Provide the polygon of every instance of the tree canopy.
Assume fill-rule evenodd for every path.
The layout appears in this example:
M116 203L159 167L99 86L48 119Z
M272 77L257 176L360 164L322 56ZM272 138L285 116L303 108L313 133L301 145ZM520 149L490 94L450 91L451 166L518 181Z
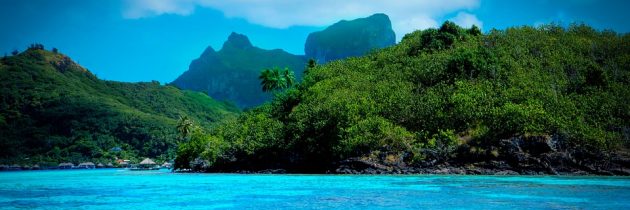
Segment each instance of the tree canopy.
M188 155L209 161L202 170L229 170L238 166L267 168L281 166L305 172L311 169L323 173L331 163L353 157L373 158L385 155L399 158L409 164L419 164L429 161L444 161L456 156L480 159L491 159L497 157L495 149L500 140L516 136L557 136L575 147L606 151L614 150L629 142L630 111L630 36L609 31L598 31L586 25L572 25L566 28L555 25L513 27L503 30L492 30L483 35L476 27L465 29L447 21L438 29L419 30L406 35L399 44L366 55L333 62L310 69L301 83L277 95L272 102L246 112L236 119L226 122L207 133L202 134L207 149ZM281 72L268 70L261 74L263 88L270 91L280 86Z
M208 129L218 121L235 115L239 110L230 104L213 100L203 93L181 90L172 86L163 86L156 82L127 83L101 80L63 54L43 50L43 46L35 43L27 50L17 55L6 57L0 61L0 157L0 164L26 164L55 165L61 162L78 162L82 161L103 162L112 162L115 157L129 159L144 157L156 158L162 161L174 158L179 135L176 128L178 117L184 115L191 121L199 122L197 126ZM187 134L192 132L189 127L181 127Z
M261 81L262 90L265 92L270 92L284 89L289 88L295 83L295 77L293 72L287 68L282 69L275 67L271 69L264 69L261 73L259 77Z

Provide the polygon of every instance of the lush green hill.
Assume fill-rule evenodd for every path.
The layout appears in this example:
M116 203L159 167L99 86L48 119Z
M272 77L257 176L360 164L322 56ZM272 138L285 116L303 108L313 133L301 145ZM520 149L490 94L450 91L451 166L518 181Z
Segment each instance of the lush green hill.
M374 52L366 56L337 61L310 69L301 84L276 97L273 102L254 109L206 134L197 133L191 142L180 147L177 167L188 168L189 161L201 156L207 163L194 165L196 170L258 170L268 168L283 168L296 171L324 172L328 170L342 172L341 163L352 163L343 167L356 167L403 170L405 166L429 167L441 164L445 167L459 165L469 173L480 173L478 167L491 167L527 173L547 173L581 171L588 173L603 173L600 169L613 167L628 175L627 160L625 169L617 164L621 160L612 156L630 141L630 36L609 31L597 31L585 25L574 25L568 28L551 25L537 27L518 27L481 33L478 28L463 29L448 21L441 28L418 31L407 35L395 46Z
M384 14L375 14L365 18L361 18L349 21L343 20L328 27L324 30L312 33L308 35L305 45L305 54L307 58L312 58L321 63L326 63L330 61L355 56L361 56L366 54L372 50L384 48L395 44L395 34L391 27L391 23L388 16Z
M253 46L245 35L232 33L224 44L222 49L217 52L209 46L200 57L191 63L188 71L179 76L172 84L183 89L207 92L212 97L219 100L226 100L235 102L240 107L252 107L263 103L271 98L271 95L263 92L259 84L258 77L263 69L276 67L283 68L287 67L295 71L298 78L300 79L306 63L306 59L302 56L293 55L279 49L273 50L265 50Z
M2 58L0 65L0 162L11 163L39 163L67 161L77 162L87 160L112 162L114 157L125 158L158 157L163 159L172 158L178 137L175 127L180 116L187 116L207 129L215 122L239 112L236 107L214 100L202 93L182 90L172 86L162 86L158 82L126 83L101 80L63 54L46 51L40 46L35 46L18 55ZM121 152L109 151L116 147L121 147Z

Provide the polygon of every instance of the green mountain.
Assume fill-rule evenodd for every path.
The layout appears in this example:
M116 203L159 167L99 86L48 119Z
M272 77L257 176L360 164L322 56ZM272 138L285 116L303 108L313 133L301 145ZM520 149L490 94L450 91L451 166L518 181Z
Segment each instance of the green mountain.
M372 50L387 47L395 44L395 34L391 27L391 23L388 16L384 14L374 14L372 16L349 21L343 20L330 26L322 31L310 33L305 44L305 54L307 58L312 58L321 63L326 63L330 61L355 56L362 56Z
M391 27L391 23L387 15L381 14L376 14L369 17L350 21L341 21L327 28L326 30L310 34L305 45L306 56L294 55L279 49L271 50L265 50L253 46L245 35L232 33L219 52L215 51L212 47L208 47L199 58L192 61L188 70L171 83L176 86L185 89L205 92L215 99L235 102L240 108L250 108L261 104L271 99L271 94L264 93L260 87L258 77L263 69L276 67L283 68L287 67L295 72L298 80L300 80L306 63L306 58L313 58L323 63L333 60L354 56L363 55L372 50L390 46L395 43L395 35Z
M189 143L181 145L176 162L177 167L203 171L229 171L275 169L282 168L291 172L344 173L463 173L476 174L493 173L506 174L519 173L523 174L558 173L630 174L628 154L630 143L630 35L606 31L597 31L588 26L576 25L566 28L550 25L535 28L527 26L490 31L485 35L477 28L463 29L449 21L437 29L420 30L406 35L399 44L363 56L332 62L309 69L301 84L280 94L270 103L244 113L237 119L224 123L206 134L196 134ZM204 164L194 164L198 158L205 160ZM214 145L202 149L196 145Z
M114 157L123 158L157 157L161 159L173 158L175 148L179 137L175 127L180 116L187 116L206 129L218 121L239 112L236 107L212 99L203 93L181 90L172 86L164 86L156 82L127 83L101 80L63 54L43 50L43 47L35 45L24 52L14 56L5 57L0 60L0 163L46 163L55 164L62 161L70 161L75 163L88 160L95 161L111 162Z
M291 54L279 49L271 50L265 50L253 46L245 35L232 33L224 44L221 50L217 52L212 47L208 47L199 58L195 60L190 64L189 69L177 78L172 84L183 89L199 91L205 92L212 97L219 100L225 100L234 102L240 107L252 107L263 103L271 98L270 94L263 93L259 82L258 77L263 69L276 67L283 68L287 67L296 72L296 76L300 78L306 62L304 57Z

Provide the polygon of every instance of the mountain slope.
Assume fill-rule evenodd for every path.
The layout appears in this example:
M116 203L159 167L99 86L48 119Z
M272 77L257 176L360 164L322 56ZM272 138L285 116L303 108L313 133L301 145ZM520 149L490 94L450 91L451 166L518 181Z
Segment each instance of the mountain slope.
M362 56L372 50L387 47L395 44L395 34L391 27L391 23L388 16L384 14L375 14L369 17L348 21L343 20L330 26L322 31L316 32L309 34L305 44L305 54L307 58L312 58L321 63L326 63L330 61L355 56Z
M177 133L175 126L180 116L188 116L203 127L208 128L214 123L226 117L234 116L238 108L214 100L202 93L180 90L171 86L163 86L156 82L130 83L107 81L100 80L94 75L64 55L43 50L39 48L32 48L18 55L3 58L0 63L0 89L2 93L0 100L0 162L31 162L35 163L67 161L100 160L111 162L114 156L126 158L153 157L172 158L177 139ZM117 147L122 148L123 152L113 152L108 150Z
M197 145L211 140L214 146L185 156L178 156L177 167L188 168L190 160L201 158L207 161L208 165L193 165L193 170L220 171L258 170L283 168L290 172L339 173L455 173L478 174L630 174L630 160L627 153L630 143L630 35L597 30L583 25L574 25L568 28L551 25L536 28L522 27L495 30L483 35L478 28L463 29L451 22L446 22L438 29L421 30L406 35L399 44L363 56L336 61L310 69L300 85L279 95L271 103L244 113L241 117L216 128L205 138L194 138Z
M306 62L305 57L290 54L282 50L264 50L253 46L245 35L232 33L224 44L222 49L218 52L209 47L203 52L201 56L190 64L189 69L177 78L172 84L183 89L199 91L205 92L212 97L219 100L226 100L235 102L240 107L250 107L261 104L270 99L270 95L262 92L259 83L258 77L261 71L266 68L278 67L283 68L287 67L294 71L300 79Z

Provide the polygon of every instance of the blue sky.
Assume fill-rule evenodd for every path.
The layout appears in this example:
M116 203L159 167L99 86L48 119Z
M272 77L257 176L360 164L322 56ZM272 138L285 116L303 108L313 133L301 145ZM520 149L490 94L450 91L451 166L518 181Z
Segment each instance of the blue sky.
M610 29L624 33L630 32L630 14L625 10L630 7L630 1L616 0L601 1L591 0L443 0L439 1L423 0L309 0L233 0L227 1L205 0L0 0L0 25L3 29L0 35L0 53L9 53L15 49L22 50L31 43L43 43L48 49L55 47L89 69L102 79L133 82L157 80L164 83L170 82L187 69L191 60L197 58L208 45L218 50L229 34L233 31L247 35L254 45L267 49L282 49L295 54L303 54L303 45L308 33L321 29L342 19L351 19L368 16L374 13L384 13L389 15L398 38L413 30L439 26L444 20L452 20L461 25L468 26L474 23L486 31L493 28L502 29L512 26L533 25L555 22L565 25L575 22L583 22L600 29Z

